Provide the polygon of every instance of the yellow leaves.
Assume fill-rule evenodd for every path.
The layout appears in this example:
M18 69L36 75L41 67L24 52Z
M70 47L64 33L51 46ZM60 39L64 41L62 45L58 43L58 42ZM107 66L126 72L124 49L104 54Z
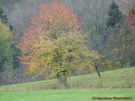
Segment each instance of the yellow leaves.
M31 45L33 46L29 48L31 48L31 53L28 55L24 57L31 57L28 61L28 58L27 61L24 62L27 64L27 65L29 69L29 73L31 74L32 73L39 74L37 73L42 74L44 71L43 67L44 68L48 68L48 69L50 68L49 65L51 62L53 58L53 54L54 48L52 42L49 40L44 40L46 39L40 36L38 37L37 35L37 41L36 39L35 44ZM25 60L27 60L25 59L27 58L21 57Z
M98 59L99 57L98 53L94 51L91 51L85 46L84 37L78 32L73 31L75 32L71 33L69 32L66 36L66 34L62 37L57 38L59 39L50 39L49 37L40 35L37 35L37 37L34 44L30 47L31 49L31 50L30 54L26 55L25 58L23 56L23 60L28 60L24 62L27 64L29 71L30 74L34 74L32 73L39 75L43 73L47 74L51 77L62 71L66 70L69 72L74 69L82 70L82 67L90 64L93 60L94 59ZM27 58L29 59L26 59Z
M0 20L0 37L1 37L8 41L11 41L13 37L12 33L10 31L6 26L7 25L4 25Z
M112 61L112 60L108 58L108 59L105 60L105 62L102 62L102 65L108 65L106 66L110 69L115 69L120 67L121 65L120 61L117 59L116 59Z
M90 51L86 45L85 38L87 37L80 33L82 33L80 28L78 20L76 15L68 8L58 0L56 1L54 0L53 2L41 4L40 9L37 14L37 15L33 16L32 20L31 21L31 27L27 29L20 41L18 45L18 48L20 48L24 56L23 55L20 59L24 61L25 64L27 64L27 67L30 74L35 74L39 75L44 74L49 75L49 77L52 77L63 71L70 72L74 69L80 69L94 59L98 59L98 55L99 54L94 51Z

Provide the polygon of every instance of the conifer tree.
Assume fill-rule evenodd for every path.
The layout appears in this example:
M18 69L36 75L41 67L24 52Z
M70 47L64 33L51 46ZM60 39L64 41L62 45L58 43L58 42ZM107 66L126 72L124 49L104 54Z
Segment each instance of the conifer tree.
M119 30L121 27L125 19L123 15L119 9L119 7L115 2L114 0L113 0L110 6L109 7L108 14L108 18L106 20L106 33L103 38L103 43L105 44L108 39L108 38L111 34L115 34L115 33L119 32Z
M121 21L123 17L123 16L119 9L119 6L113 1L109 7L108 16L107 20L106 21L107 28L115 28L113 27L118 26Z
M8 19L6 15L4 13L1 7L0 8L0 18L2 23L7 24L8 23Z

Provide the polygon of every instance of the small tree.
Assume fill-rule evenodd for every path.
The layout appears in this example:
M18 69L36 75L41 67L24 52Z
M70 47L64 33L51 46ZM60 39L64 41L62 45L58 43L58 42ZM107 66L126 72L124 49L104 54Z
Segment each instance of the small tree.
M25 64L27 68L27 72L30 74L38 74L36 75L44 74L49 78L56 76L58 80L62 83L64 87L68 87L67 81L67 77L70 76L71 72L78 69L81 70L83 66L89 65L87 66L93 67L92 65L94 64L93 61L98 58L99 58L98 54L94 51L89 51L89 50L85 44L86 44L84 35L80 33L82 33L77 17L70 9L66 7L63 3L57 0L49 3L42 3L40 7L40 9L37 15L33 16L31 20L31 25L25 33L18 44L18 48L20 48L22 52L22 56L18 58L24 61L22 62Z

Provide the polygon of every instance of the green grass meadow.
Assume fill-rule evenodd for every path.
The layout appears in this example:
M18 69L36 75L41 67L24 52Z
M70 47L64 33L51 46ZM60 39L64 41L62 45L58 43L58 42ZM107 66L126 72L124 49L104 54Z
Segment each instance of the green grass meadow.
M0 101L100 101L92 99L92 97L99 97L103 98L105 97L112 98L111 100L100 100L103 101L115 101L116 99L113 99L113 97L117 97L122 98L129 97L133 99L127 100L116 100L119 101L135 101L135 67L131 67L133 68L127 68L114 70L103 72L101 73L102 77L100 79L97 74L98 73L95 73L87 75L77 76L68 78L68 83L70 87L70 89L64 89L62 85L58 84L56 79L49 80L48 82L44 81L30 82L28 83L16 84L4 86L0 86Z
M93 97L99 97L103 98L106 97L111 98L116 97L122 98L129 97L133 99L129 100L118 100L121 101L135 101L135 89L98 89L94 90L94 89L87 90L81 89L82 90L76 89L78 90L69 89L71 90L46 90L30 91L8 91L0 92L0 101L94 101ZM108 101L114 101L114 99L110 100ZM104 100L102 101L107 101L105 100Z

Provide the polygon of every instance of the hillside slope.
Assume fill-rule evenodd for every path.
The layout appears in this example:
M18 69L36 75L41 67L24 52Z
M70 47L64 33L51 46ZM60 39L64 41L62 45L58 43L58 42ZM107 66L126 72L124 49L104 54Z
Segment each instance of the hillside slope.
M68 81L70 88L75 89L90 89L107 88L135 88L135 78L134 80L135 74L135 67L131 67L133 68L127 68L114 70L103 72L101 73L102 77L98 77L97 73L89 74L91 75L86 75L71 77L68 80ZM54 80L45 81L31 82L27 83L19 84L4 86L0 86L0 91L11 90L36 90L53 89L63 89L62 85L58 84L56 79L52 79Z

